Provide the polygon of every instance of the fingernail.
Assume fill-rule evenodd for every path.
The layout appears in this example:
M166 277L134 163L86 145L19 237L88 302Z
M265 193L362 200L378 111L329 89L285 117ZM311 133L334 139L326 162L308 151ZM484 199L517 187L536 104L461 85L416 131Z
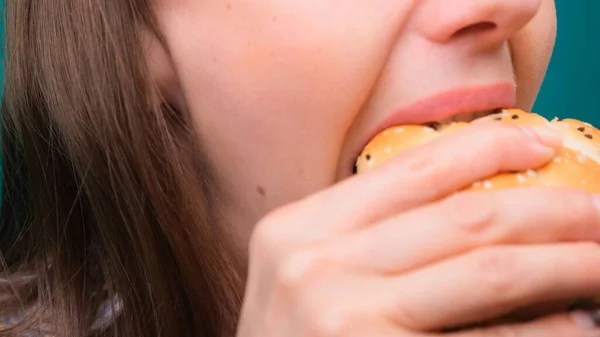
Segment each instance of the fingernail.
M571 313L571 317L574 322L581 328L587 330L598 329L600 326L600 310L593 310L591 311L575 311Z
M558 148L562 146L562 137L555 131L551 129L546 127L534 126L530 126L528 127L524 127L523 130L526 135L534 139L541 144L548 147L554 148Z

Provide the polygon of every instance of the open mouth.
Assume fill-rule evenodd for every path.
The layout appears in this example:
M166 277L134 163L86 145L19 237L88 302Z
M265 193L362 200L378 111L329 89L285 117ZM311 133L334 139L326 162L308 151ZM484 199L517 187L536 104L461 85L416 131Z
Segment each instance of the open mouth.
M479 118L485 117L494 114L502 112L503 108L493 109L484 111L480 111L467 113L461 113L444 119L439 121L435 121L423 124L432 128L436 129L443 126L459 122L468 123Z
M489 85L456 88L445 92L441 92L415 101L410 104L402 106L388 115L376 125L372 126L362 134L358 136L358 140L353 144L348 156L344 158L343 162L347 163L349 168L354 166L356 158L361 154L365 146L378 135L393 127L411 126L425 126L424 131L439 130L458 124L467 123L502 111L516 107L517 102L515 85L511 82L501 82Z
M397 123L382 129L367 143L353 164L352 173L357 174L360 168L366 166L371 167L375 162L386 161L396 153L414 146L436 137L438 131L443 132L455 127L461 128L466 124L478 119L487 117L496 119L501 118L503 113L510 113L502 108L464 113L458 113L436 121L425 123Z

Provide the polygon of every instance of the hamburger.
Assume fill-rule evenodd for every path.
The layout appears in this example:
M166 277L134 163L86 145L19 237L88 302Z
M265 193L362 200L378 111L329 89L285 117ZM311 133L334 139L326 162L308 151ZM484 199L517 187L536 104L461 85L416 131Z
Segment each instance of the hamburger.
M503 172L465 187L466 190L497 190L516 187L537 186L560 186L581 188L593 193L600 193L600 131L590 124L574 119L557 119L549 120L535 113L514 109L505 109L496 113L475 119L474 121L488 120L522 126L545 126L556 130L562 137L564 146L548 164L537 169L520 172ZM360 174L375 169L386 162L399 153L413 147L420 146L456 131L469 126L470 122L452 122L444 124L434 123L426 125L401 125L388 128L379 133L364 147L355 164L355 173Z
M508 123L520 126L545 126L557 131L563 141L563 146L547 164L534 170L515 172L503 172L474 183L470 186L465 186L464 190L489 191L528 186L558 186L578 188L594 193L600 193L600 131L590 124L574 119L556 119L549 120L538 114L517 109L503 109L495 113L466 122L432 123L425 125L399 125L388 128L377 134L362 150L355 163L354 172L360 174L371 171L382 165L402 151L423 145L469 126L471 122L488 120L493 122ZM523 309L496 320L483 322L475 326L484 326L497 323L526 320L570 308L585 307L591 305L595 307L600 306L600 297L593 299L585 299L574 302L561 301Z

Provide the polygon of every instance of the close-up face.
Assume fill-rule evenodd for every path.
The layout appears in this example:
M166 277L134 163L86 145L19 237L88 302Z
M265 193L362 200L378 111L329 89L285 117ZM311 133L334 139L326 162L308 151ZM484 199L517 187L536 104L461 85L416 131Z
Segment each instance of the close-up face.
M208 163L215 172L220 204L238 236L240 245L244 245L255 223L270 210L318 191L352 175L353 164L361 148L377 131L391 123L423 123L447 118L457 114L486 111L502 107L532 108L548 64L554 44L556 26L554 0L350 0L155 0L154 9L166 41L164 49L155 43L148 56L151 67L169 102L192 117Z

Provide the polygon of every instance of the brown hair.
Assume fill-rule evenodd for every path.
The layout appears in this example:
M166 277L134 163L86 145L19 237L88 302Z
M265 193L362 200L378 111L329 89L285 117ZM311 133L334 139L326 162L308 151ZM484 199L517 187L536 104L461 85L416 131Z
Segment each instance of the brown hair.
M214 223L214 204L210 173L202 163L201 151L187 116L169 107L161 97L144 61L142 26L160 36L148 0L8 0L6 6L6 34L5 86L2 108L3 189L0 230L0 315L22 313L22 323L0 333L0 336L19 336L24 330L51 329L52 335L73 337L92 336L219 336L233 331L240 302L241 281L230 256L229 244ZM108 299L114 313L107 328L94 326L99 306Z

